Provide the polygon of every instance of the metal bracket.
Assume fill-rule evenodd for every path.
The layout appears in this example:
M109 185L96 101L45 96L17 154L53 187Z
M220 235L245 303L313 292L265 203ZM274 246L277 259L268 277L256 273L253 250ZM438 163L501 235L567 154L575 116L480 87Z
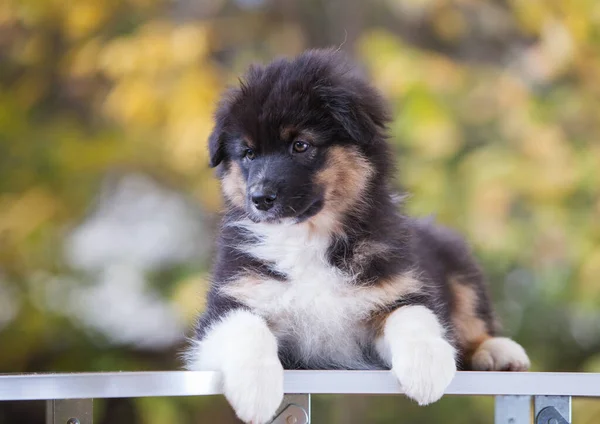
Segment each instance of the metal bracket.
M311 415L310 394L295 394L293 395L285 395L281 406L271 424L310 424Z
M530 424L532 415L531 406L532 396L501 395L495 397L495 424Z
M75 399L71 400L48 400L46 403L46 424L93 424L93 399Z
M548 406L540 411L536 418L536 424L570 424L554 407Z
M535 424L571 424L571 396L536 396L534 401L535 409Z

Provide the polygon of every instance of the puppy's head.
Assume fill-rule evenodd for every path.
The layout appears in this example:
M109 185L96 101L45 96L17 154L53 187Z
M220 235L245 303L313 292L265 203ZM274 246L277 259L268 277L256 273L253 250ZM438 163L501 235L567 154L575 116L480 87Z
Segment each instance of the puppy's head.
M251 67L238 87L233 89L224 97L216 114L216 125L209 139L210 166L218 166L224 194L230 204L243 209L254 221L275 222L287 221L301 222L320 214L332 216L363 203L373 178L389 159L383 133L388 119L384 104L377 92L362 79L343 55L332 50L313 50L305 53L292 60L280 59L264 67Z

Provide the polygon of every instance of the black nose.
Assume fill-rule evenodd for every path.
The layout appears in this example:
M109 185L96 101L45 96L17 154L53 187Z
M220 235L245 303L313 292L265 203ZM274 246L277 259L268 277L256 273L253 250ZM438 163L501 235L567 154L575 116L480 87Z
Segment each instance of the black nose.
M266 211L272 208L277 197L276 193L274 191L265 189L266 190L258 190L251 194L252 201L256 208L263 211Z

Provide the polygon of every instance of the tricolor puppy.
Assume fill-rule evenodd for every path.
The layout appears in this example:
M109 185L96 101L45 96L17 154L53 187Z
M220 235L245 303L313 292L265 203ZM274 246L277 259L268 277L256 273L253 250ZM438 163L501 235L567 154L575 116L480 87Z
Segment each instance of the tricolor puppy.
M210 165L217 168L226 204L206 312L199 320L193 346L187 353L189 370L216 370L223 373L225 395L242 421L262 424L271 419L283 398L283 369L391 369L409 397L423 405L439 400L458 368L478 370L526 370L530 362L522 347L510 339L498 337L494 316L482 274L464 241L452 231L402 215L392 186L394 153L385 137L389 118L382 98L339 52L313 49L291 60L280 59L264 67L251 67L240 86L228 92L220 104L209 143Z

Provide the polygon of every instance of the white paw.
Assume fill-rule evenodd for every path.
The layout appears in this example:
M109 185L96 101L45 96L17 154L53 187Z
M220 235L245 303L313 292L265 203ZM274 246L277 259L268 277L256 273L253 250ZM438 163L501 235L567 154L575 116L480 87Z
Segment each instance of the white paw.
M278 358L263 358L254 364L248 362L230 367L223 372L223 388L225 396L230 403L239 418L246 423L259 424L265 424L274 416L283 399L283 368Z
M407 340L405 346L392 357L392 370L398 379L407 396L413 399L420 405L427 405L440 399L456 373L455 350L448 342L441 338L427 338L425 339L415 339Z
M495 337L487 340L480 345L472 357L472 369L479 371L526 371L530 366L530 361L525 351L519 344L508 338Z
M213 324L203 339L194 343L188 354L188 369L193 370L210 370L222 372L224 394L240 419L247 423L263 424L269 421L276 412L283 399L283 368L279 360L277 340L268 327L264 319L246 310L234 310L220 320Z

